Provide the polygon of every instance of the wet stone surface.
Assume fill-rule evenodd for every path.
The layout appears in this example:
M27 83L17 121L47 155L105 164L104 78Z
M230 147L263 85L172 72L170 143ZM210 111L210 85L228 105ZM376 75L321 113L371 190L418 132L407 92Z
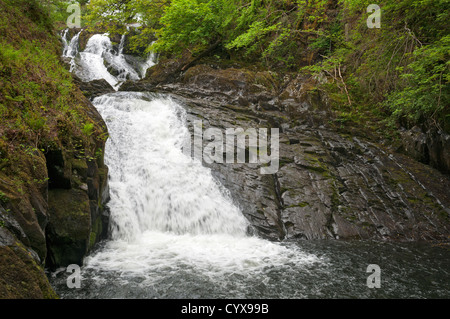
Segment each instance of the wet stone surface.
M185 87L178 92L172 84L170 88L172 95L184 105L190 114L188 123L192 131L194 121L202 120L203 132L211 127L219 128L223 133L228 128L262 128L279 127L281 132L279 145L280 169L273 175L262 175L258 164L207 164L221 183L227 188L257 233L266 238L276 240L287 239L373 239L406 241L413 240L447 240L449 232L449 212L450 202L446 192L450 184L449 178L434 169L361 138L343 135L325 124L326 120L317 121L324 113L309 107L304 109L305 114L304 121L291 121L280 112L261 112L250 106L246 107L223 103L223 95L216 99L212 96L207 100L192 97L185 93Z

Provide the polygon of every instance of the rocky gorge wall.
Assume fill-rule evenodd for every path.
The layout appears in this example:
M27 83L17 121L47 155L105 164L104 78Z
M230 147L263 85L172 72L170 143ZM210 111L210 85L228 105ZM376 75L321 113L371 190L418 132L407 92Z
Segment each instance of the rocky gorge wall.
M0 189L2 196L0 204L0 298L50 298L57 297L48 283L43 267L54 269L72 264L82 265L84 257L101 239L105 238L108 225L108 215L104 205L108 199L107 169L102 158L95 160L77 157L69 148L59 144L60 148L53 148L45 153L38 151L31 155L15 159L15 164L19 168L18 173L26 175L30 180L42 182L32 183L18 191L7 171L0 173L1 184ZM90 103L85 106L96 121L102 120L94 111ZM98 145L92 144L93 149L104 149L104 144Z
M450 197L447 191L450 183L448 175L395 151L382 143L381 138L371 133L363 127L341 127L335 123L333 112L327 102L327 96L314 88L314 82L300 75L290 78L266 71L254 71L238 68L222 68L218 66L201 64L182 70L187 61L172 60L149 69L145 80L127 82L119 89L123 91L150 91L169 93L185 105L190 115L188 120L191 130L195 121L201 119L205 130L211 127L223 129L230 128L280 128L280 170L272 175L261 175L257 164L213 164L209 165L219 180L228 188L257 233L262 236L273 240L288 239L367 239L397 241L423 240L448 242L450 226Z
M401 131L402 143L402 151L406 154L420 162L436 168L442 172L449 174L450 172L450 135L441 130L436 128L430 129L424 129L416 126L408 130Z

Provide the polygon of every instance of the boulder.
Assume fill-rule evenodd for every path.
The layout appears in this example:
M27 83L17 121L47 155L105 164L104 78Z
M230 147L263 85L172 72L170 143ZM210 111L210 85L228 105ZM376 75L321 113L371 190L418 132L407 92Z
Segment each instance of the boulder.
M47 260L47 265L53 268L59 266L66 266L72 264L76 264L81 265L84 257L88 251L91 226L91 216L87 191L80 189L54 189L49 191L49 213L50 217L49 224L47 228L47 238L49 249Z
M0 299L39 299L58 298L48 281L45 273L38 262L33 258L33 254L5 228L0 227Z
M102 79L94 80L87 82L85 82L80 79L74 74L72 74L74 81L83 93L87 98L92 99L96 97L104 94L111 93L115 92L115 90L106 80Z
M450 173L450 135L442 131L434 129L430 129L427 133L428 149L429 155L430 165L446 173Z

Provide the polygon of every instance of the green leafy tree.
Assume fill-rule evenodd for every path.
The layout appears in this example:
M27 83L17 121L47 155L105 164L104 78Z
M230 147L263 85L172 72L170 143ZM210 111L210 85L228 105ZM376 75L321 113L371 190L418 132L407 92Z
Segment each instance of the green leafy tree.
M391 93L385 103L392 110L394 118L406 121L406 125L413 125L416 123L425 123L431 125L435 125L442 129L441 125L448 130L450 127L450 111L449 107L450 95L450 36L448 35L434 43L420 48L414 51L412 55L412 62L405 68L400 69L401 73L400 77L402 81L401 89L395 91Z
M173 0L170 5L166 9L164 14L159 21L162 25L157 34L158 40L155 46L156 50L175 53L179 53L187 48L196 51L201 51L207 48L214 43L224 41L226 30L231 21L230 17L234 15L236 7L233 0Z

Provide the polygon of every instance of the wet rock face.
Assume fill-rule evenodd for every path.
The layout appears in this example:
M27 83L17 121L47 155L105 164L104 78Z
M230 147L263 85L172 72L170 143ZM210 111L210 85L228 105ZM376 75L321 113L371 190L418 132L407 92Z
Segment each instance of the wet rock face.
M430 167L420 163L410 157L404 156L365 139L341 133L329 123L332 114L324 97L309 88L310 84L304 78L280 79L273 75L264 75L265 81L258 80L258 73L234 69L217 70L207 66L196 66L181 75L178 80L170 83L154 81L150 87L143 82L135 83L139 89L169 92L185 105L189 114L188 120L191 130L193 121L201 119L205 130L215 126L223 131L227 128L280 128L280 169L273 175L261 175L259 164L205 164L228 190L251 224L251 231L271 240L290 239L348 239L411 240L448 240L450 228L450 196L447 191L450 186L449 177ZM416 144L423 147L429 143L423 141ZM440 159L448 158L447 154Z
M0 227L0 295L2 299L11 299L22 298L31 299L56 298L56 295L48 281L44 272L39 263L39 259L34 251L24 246L22 242L16 238L14 232L10 230L9 226L10 221L5 225ZM0 206L0 216L5 217L8 213ZM21 226L15 225L15 229Z
M207 164L220 182L230 191L231 195L252 225L252 231L263 237L274 240L287 239L352 239L409 240L446 240L449 233L450 198L446 191L450 185L448 177L431 168L399 154L395 155L377 145L352 136L344 136L323 125L316 126L306 119L304 124L295 126L284 123L280 139L280 169L273 175L261 175L259 164ZM258 112L250 112L245 108L233 107L203 100L177 97L187 107L189 114L188 120L191 129L194 121L202 119L205 130L212 127L221 129L242 127L244 130L248 128L270 127L270 123L278 120L262 119Z
M92 100L96 97L104 94L111 93L115 92L114 88L109 84L106 80L102 79L85 82L80 79L76 75L72 74L74 81L86 97Z
M108 168L103 161L103 156L89 157L80 157L65 149L65 148L48 151L46 163L49 174L48 201L48 222L45 229L47 247L46 266L52 269L71 264L82 265L83 258L93 247L97 242L106 237L109 220L108 212L103 208L109 199L108 174ZM100 115L92 104L87 103L87 112L101 127L106 127ZM105 141L97 141L92 147L103 154L105 147Z
M243 106L248 106L252 105L259 109L267 109L276 110L278 107L278 99L274 98L277 93L277 80L271 72L257 72L244 69L237 69L233 68L224 70L215 68L207 65L196 65L186 70L182 69L187 66L188 59L180 59L178 60L166 60L148 69L145 79L138 81L127 81L121 86L120 91L150 91L163 86L169 90L172 85L175 85L175 89L184 95L194 98L200 98L208 100L221 101L225 103Z
M448 223L449 201L444 206L438 197L433 195L434 191L423 186L424 181L415 175L412 168L427 171L429 184L437 172L430 172L427 167L419 165L410 159L394 155L374 144L349 136L342 136L329 129L294 128L286 130L287 135L294 134L298 139L300 144L281 146L281 157L293 158L294 162L282 167L278 173L283 203L282 218L287 224L287 236L302 237L309 239L322 238L360 238L406 240L430 240L437 239L444 240L449 230ZM441 175L448 185L448 179ZM437 184L441 181L437 179L433 182Z
M46 235L48 251L46 261L46 266L53 269L72 264L82 265L83 258L93 248L94 244L106 237L109 217L102 207L108 199L107 167L102 165L100 167L94 161L72 160L66 165L71 167L70 176L71 188L53 188L49 190L48 200L49 206L48 212L49 220L46 230Z

